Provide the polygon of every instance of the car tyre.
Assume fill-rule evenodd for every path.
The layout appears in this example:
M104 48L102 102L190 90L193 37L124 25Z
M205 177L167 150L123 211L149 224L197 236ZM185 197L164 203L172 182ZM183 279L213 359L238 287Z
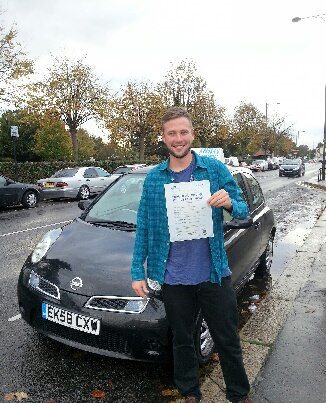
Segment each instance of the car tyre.
M90 191L87 185L82 185L79 190L77 197L78 200L85 200L89 199L90 195Z
M274 240L274 235L275 234L271 233L267 244L264 252L260 258L260 262L256 270L255 271L255 278L262 278L269 275L270 274L270 270L272 263L273 252Z
M38 202L38 198L37 193L31 190L29 190L25 192L22 198L22 205L26 208L33 208L37 206Z
M195 332L195 348L198 359L199 365L203 365L207 363L211 358L213 353L214 353L215 345L213 341L212 337L209 331L208 326L202 314L200 313L197 318Z

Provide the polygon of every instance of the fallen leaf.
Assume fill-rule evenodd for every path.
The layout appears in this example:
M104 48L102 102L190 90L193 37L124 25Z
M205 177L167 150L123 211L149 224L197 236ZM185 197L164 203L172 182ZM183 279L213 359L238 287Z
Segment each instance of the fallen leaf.
M104 391L100 390L93 390L91 394L93 398L97 398L101 399L105 397L106 393Z
M24 399L27 399L28 395L24 392L12 392L4 395L6 396L4 396L5 401L10 401L14 400L21 401Z
M109 380L108 383L108 387L111 389L113 386L113 384L111 380Z
M219 361L219 357L218 353L213 353L212 356L212 361L217 362Z
M161 395L165 397L174 397L179 395L179 392L175 389L165 389L161 391Z

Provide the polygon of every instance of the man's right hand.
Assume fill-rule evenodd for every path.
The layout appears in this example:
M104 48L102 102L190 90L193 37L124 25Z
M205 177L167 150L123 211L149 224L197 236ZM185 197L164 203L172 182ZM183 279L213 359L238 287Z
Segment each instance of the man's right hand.
M148 295L149 291L147 287L146 282L145 280L142 280L138 281L133 281L132 283L132 287L135 293L139 296L143 298L147 298L147 293Z

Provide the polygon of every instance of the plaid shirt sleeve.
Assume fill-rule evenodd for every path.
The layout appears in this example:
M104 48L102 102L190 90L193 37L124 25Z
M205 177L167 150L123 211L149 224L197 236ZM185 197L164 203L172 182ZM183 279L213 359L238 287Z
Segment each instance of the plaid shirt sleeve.
M144 264L148 254L148 182L147 177L144 182L144 185L137 215L137 226L135 242L132 262L131 269L131 273L132 281L143 280L145 279L145 271Z

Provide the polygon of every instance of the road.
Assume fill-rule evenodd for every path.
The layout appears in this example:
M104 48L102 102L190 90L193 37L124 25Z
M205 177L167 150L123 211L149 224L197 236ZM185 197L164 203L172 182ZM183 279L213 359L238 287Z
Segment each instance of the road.
M106 393L105 402L168 402L172 397L164 397L172 387L172 374L170 366L117 360L86 353L59 344L38 335L19 318L16 297L16 284L21 266L42 235L50 229L63 225L76 217L80 212L76 201L50 201L41 203L38 208L31 210L16 208L0 211L0 309L0 317L2 324L0 331L1 342L0 351L0 381L1 399L7 392L26 392L28 402L88 402L99 401L91 394L98 390ZM301 180L317 175L318 166L307 164L305 178L278 178L278 171L258 172L256 176L262 187L268 203L273 207L278 225L276 240L277 259L274 273L279 272L285 259L290 256L294 249L309 232L309 229L318 215L319 208L325 201L325 193L302 186ZM256 286L252 285L244 291L244 303L249 294L257 292ZM302 227L299 236L293 236L298 230L298 225Z

